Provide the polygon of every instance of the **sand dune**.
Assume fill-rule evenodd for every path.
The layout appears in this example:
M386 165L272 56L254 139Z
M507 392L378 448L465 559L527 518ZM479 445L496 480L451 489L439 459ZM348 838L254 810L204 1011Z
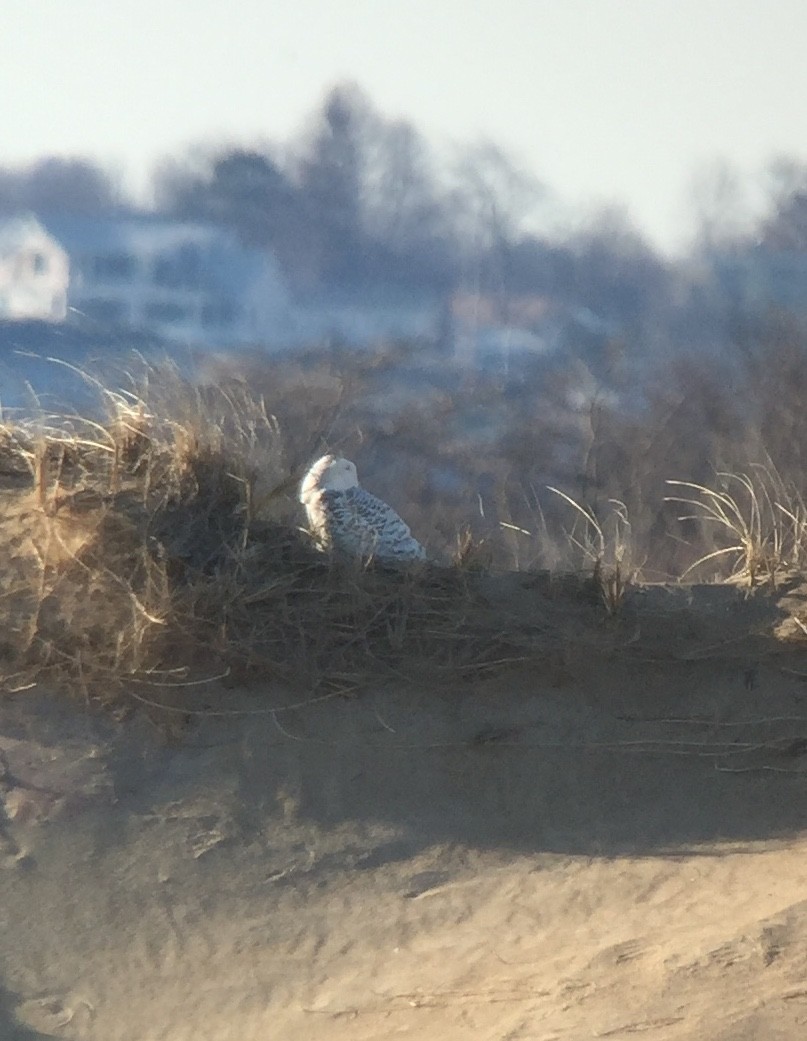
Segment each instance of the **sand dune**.
M283 712L279 693L206 690L200 706L250 713L171 724L142 712L119 722L31 689L0 705L4 813L0 834L2 930L0 1036L9 1040L57 1037L90 1041L375 1040L395 1038L516 1039L802 1039L807 1029L807 825L804 686L798 646L784 659L763 657L751 638L737 647L732 624L743 598L729 591L709 617L728 634L719 653L702 630L689 652L655 659L650 638L625 653L592 657L571 647L561 667L523 667L437 691L405 684Z

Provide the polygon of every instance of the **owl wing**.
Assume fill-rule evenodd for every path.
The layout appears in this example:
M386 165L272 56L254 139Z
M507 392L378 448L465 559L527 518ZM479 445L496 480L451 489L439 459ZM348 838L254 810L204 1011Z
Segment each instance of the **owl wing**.
M359 486L340 492L326 490L322 492L322 504L327 515L329 534L334 547L352 556L373 557L384 562L426 559L425 550L411 534L410 529L393 508Z

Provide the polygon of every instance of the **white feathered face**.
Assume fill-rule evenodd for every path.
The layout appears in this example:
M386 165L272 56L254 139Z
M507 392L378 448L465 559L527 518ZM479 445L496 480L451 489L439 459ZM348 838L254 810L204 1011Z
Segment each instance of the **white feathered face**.
M343 491L358 486L358 481L356 465L346 458L327 455L322 457L312 465L302 483L301 490L301 499L303 503L312 492L324 489L335 491Z
M324 470L320 479L321 487L335 491L344 491L358 485L357 469L354 463L342 457L336 457Z

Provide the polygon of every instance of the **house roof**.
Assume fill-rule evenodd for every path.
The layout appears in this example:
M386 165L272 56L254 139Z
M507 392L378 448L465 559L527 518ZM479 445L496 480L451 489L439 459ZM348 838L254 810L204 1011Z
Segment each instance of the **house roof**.
M157 250L167 249L191 242L200 246L216 243L219 248L226 242L232 248L239 248L226 233L213 226L190 222L183 222L150 215L96 216L42 214L41 221L52 235L64 243L68 249L84 251L111 251L125 248Z

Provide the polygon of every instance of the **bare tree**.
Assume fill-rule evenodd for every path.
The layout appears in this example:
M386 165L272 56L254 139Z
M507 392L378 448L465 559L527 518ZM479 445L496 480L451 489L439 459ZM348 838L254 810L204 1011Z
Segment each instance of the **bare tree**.
M299 163L298 183L310 206L322 218L334 227L352 234L359 230L365 169L365 134L368 124L375 120L375 114L366 95L354 83L339 84L330 90L315 118L313 130Z
M367 128L365 172L362 199L362 224L364 233L387 258L387 266L394 279L410 284L419 282L444 285L452 279L454 264L453 232L449 202L426 141L410 122L402 120L387 121L379 117Z
M183 169L175 164L163 171L158 191L163 206L177 216L209 220L233 228L247 244L261 246L274 244L295 203L295 191L284 174L269 155L255 150L236 149L222 152L211 157L203 170Z
M771 183L769 212L761 222L760 239L763 244L773 249L800 252L807 250L807 165L786 157L781 157L770 164L768 174Z
M568 239L567 246L574 260L574 283L570 287L573 300L594 312L599 318L620 324L636 322L651 313L657 315L659 306L665 302L670 288L669 274L665 265L641 234L623 207L607 206L598 210L579 231Z
M123 201L120 187L104 169L89 159L81 158L46 157L37 161L19 175L18 188L18 202L20 207L39 212L91 215L109 212L119 207Z
M489 291L504 291L511 250L524 233L527 219L535 213L538 205L546 196L546 190L537 178L520 167L512 157L490 141L484 141L464 149L455 168L456 185L454 202L457 219L457 233L469 265L474 269L476 282Z
M514 242L523 232L526 218L534 214L538 204L546 197L546 189L536 177L519 166L516 161L498 146L488 140L464 149L456 168L459 196L465 204L469 230L475 242L484 247L495 248Z
M751 220L748 202L740 175L736 168L722 158L703 165L693 175L690 188L690 198L694 211L696 247L703 253L728 250L738 245L749 233Z

